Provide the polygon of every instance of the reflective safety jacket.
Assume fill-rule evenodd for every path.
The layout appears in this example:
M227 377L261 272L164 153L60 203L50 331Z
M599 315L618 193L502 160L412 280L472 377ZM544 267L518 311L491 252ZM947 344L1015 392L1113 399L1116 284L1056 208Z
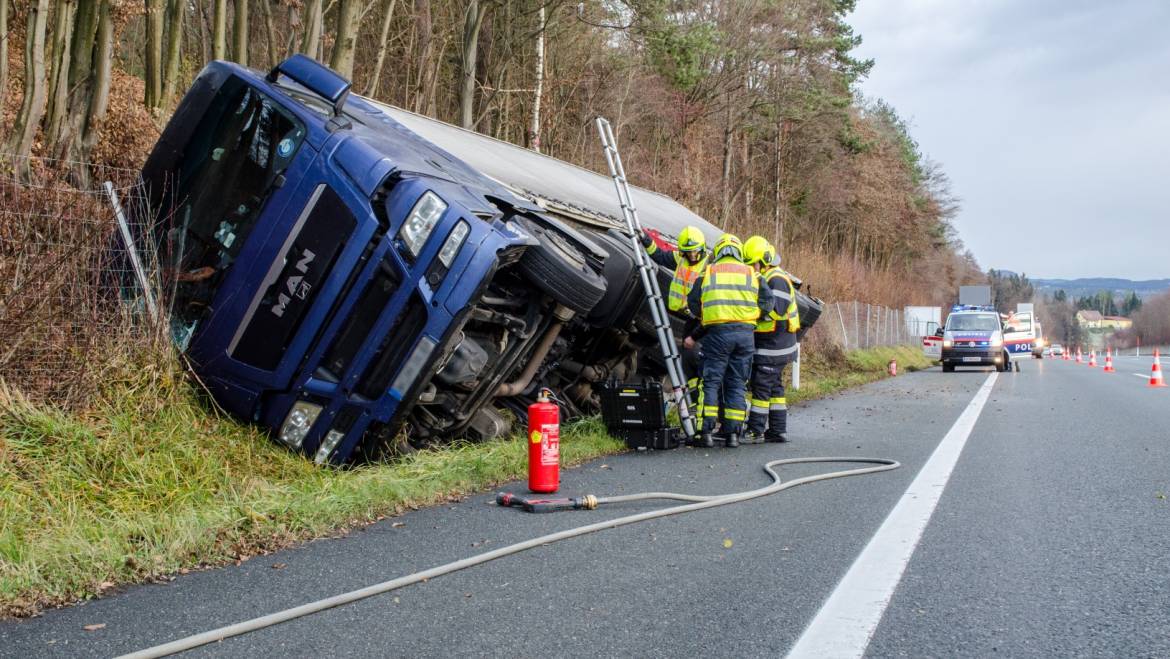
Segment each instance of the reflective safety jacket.
M719 324L738 323L753 327L760 316L771 311L773 300L768 287L761 276L751 267L732 257L728 256L707 266L701 279L688 296L691 312L700 319L703 328Z
M706 256L693 266L680 251L666 251L658 249L657 245L653 243L645 249L654 262L669 268L673 268L674 273L667 296L667 306L670 311L685 314L689 313L687 298L694 284L699 278L706 266L707 262Z
M770 363L786 363L794 359L796 348L796 332L800 329L799 314L796 302L795 288L787 273L779 267L773 266L761 273L768 286L770 294L774 300L774 309L763 315L756 325L755 333L756 353L757 360Z

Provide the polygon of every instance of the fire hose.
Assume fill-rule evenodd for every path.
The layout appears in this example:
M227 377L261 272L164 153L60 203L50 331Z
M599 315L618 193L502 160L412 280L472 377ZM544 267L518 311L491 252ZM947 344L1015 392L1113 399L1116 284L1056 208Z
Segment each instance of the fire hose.
M772 460L762 466L773 482L757 489L722 495L693 495L664 492L650 492L608 497L587 496L557 501L560 509L592 509L598 505L656 499L678 500L688 502L681 505L633 514L552 533L387 581L173 641L125 655L121 659L140 659L161 657L186 651L231 637L245 634L438 577L537 547L595 532L658 518L727 505L765 496L804 484L897 469L901 463L888 459L857 457L809 457ZM782 482L775 467L803 463L850 463L875 465L803 477ZM513 499L501 505L521 505L519 499ZM551 512L551 510L534 510L531 512Z

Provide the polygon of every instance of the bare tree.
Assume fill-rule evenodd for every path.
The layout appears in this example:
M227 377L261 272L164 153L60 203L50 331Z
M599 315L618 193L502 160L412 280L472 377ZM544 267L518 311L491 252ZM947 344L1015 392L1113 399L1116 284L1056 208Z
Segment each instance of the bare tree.
M415 28L418 40L417 51L417 66L418 74L416 93L413 105L413 111L420 113L426 113L428 109L428 93L432 85L431 75L434 69L431 62L433 43L431 4L429 0L414 0L415 14Z
M331 54L330 67L348 79L352 79L353 75L354 56L359 28L359 21L361 14L361 0L340 0L338 6L335 41Z
M8 0L0 0L0 109L4 106L8 90L8 21L9 5Z
M162 96L160 105L164 114L168 113L175 95L179 73L183 25L187 4L186 0L170 0L170 6L168 14L169 21L166 48L164 79Z
M212 49L212 58L218 60L223 60L227 58L227 0L214 0L213 28Z
M543 91L545 60L545 32L547 24L545 7L542 3L538 12L538 28L536 36L534 72L534 94L529 132L529 146L533 151L541 152L541 107Z
M278 61L279 56L277 51L274 22L271 4L271 0L259 0L263 15L265 31L267 55L268 59L267 66L275 66Z
M162 63L164 19L164 5L163 0L146 0L146 40L144 57L145 65L145 103L148 108L155 109L159 108L162 96Z
M372 97L376 96L382 73L387 51L389 32L397 0L389 0L389 5L383 17L376 60L372 78L366 91L367 95Z
M111 17L111 0L101 0L94 47L93 89L88 106L81 141L82 153L86 158L91 153L97 142L101 129L104 124L108 107L113 55L113 43L114 29Z
M469 0L464 13L463 34L460 65L460 125L466 129L474 129L474 103L479 37L485 16L490 5L481 6L480 0Z
M51 79L48 91L47 109L43 126L46 142L55 143L60 139L65 123L69 90L69 81L71 46L74 19L77 7L76 0L62 0L57 6L53 35L53 44L50 62L52 63Z
M29 155L37 130L45 111L46 101L45 74L45 42L50 0L36 0L28 8L25 53L25 77L23 101L17 116L12 136L7 150L20 158ZM28 165L26 160L21 166L22 174L27 174Z
M316 57L320 47L323 18L323 0L307 0L305 4L305 13L303 38L299 51L311 57Z
M247 67L248 61L248 0L235 0L235 6L233 30L233 57L236 62Z

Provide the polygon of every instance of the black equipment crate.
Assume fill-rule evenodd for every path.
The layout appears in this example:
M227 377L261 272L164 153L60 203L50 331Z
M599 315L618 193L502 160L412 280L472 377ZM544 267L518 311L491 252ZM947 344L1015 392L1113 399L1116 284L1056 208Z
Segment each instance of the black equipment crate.
M664 398L661 383L654 381L639 383L621 383L609 380L598 387L601 403L603 421L611 434L624 440L629 448L646 448L665 449L676 448L678 444L678 432L666 425Z
M638 430L618 429L609 431L615 436L623 440L629 449L646 449L665 450L678 448L680 431L676 428L664 427L653 430Z

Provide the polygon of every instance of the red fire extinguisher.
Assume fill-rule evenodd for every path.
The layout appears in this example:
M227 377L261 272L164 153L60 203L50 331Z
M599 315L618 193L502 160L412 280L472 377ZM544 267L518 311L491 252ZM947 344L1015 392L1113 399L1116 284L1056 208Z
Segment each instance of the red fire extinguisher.
M551 392L547 389L542 389L537 399L528 409L528 458L529 490L538 493L553 493L559 489L559 407L550 401Z

